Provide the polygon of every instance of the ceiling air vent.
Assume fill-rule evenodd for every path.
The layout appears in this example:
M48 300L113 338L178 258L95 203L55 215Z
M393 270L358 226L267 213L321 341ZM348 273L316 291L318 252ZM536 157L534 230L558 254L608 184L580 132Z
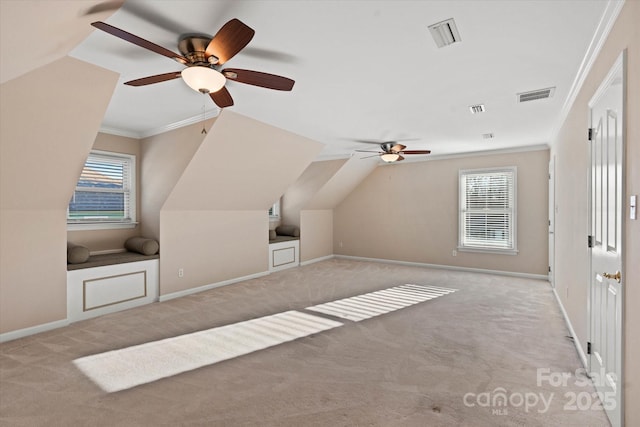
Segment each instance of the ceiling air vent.
M459 34L453 18L447 20L439 22L428 27L435 41L436 45L440 48L450 45L457 42L461 42L461 38Z
M494 134L492 133L484 133L486 134L482 134L483 139L492 139L494 138Z
M478 105L473 105L469 106L470 111L472 114L476 114L481 113L486 111L485 108L486 107L482 104L476 104Z
M532 101L536 100L549 98L553 96L555 89L555 87L548 88L532 91L520 93L517 94L518 102L523 102Z

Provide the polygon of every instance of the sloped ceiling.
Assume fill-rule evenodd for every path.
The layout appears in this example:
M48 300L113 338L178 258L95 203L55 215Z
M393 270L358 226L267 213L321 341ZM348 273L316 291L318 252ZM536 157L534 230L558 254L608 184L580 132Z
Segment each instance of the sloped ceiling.
M377 159L360 159L356 157L352 157L323 185L305 205L303 209L333 209L352 191L359 185L362 180L372 172L377 165Z
M229 111L222 111L164 204L162 210L267 210L283 194L290 183L295 181L322 149L322 144Z
M84 162L92 146L117 79L117 74L70 57L63 57L44 67L32 71L2 84L0 140L0 206L4 209L55 209L66 210ZM41 103L47 104L46 114L41 114ZM92 92L91 102L86 102L85 95Z
M286 76L297 80L293 92L281 92L230 82L228 88L236 102L229 110L326 144L322 155L348 155L362 146L351 139L388 139L417 138L408 144L409 149L430 149L436 155L547 144L555 127L562 119L563 107L602 18L611 3L606 0L576 1L572 0L420 1L385 0L375 1L306 1L272 0L257 1L140 0L127 2L107 22L174 51L181 34L192 32L214 34L230 18L239 18L257 31L250 44L226 64L230 67L247 68ZM209 116L218 113L213 103L177 80L139 88L119 85L102 125L107 128L144 136L200 116L204 104ZM120 84L128 80L182 69L177 63L96 29L71 55L121 73ZM462 42L440 49L436 47L427 26L454 17ZM516 93L555 86L554 98L520 104L516 100ZM468 107L479 102L486 105L486 113L471 115ZM494 133L494 139L482 139L484 133Z
M33 0L1 0L0 5L0 84L8 81L37 68L45 66L54 61L65 56L92 32L91 21L108 19L122 2L113 0L109 1L83 0L57 0L53 1Z

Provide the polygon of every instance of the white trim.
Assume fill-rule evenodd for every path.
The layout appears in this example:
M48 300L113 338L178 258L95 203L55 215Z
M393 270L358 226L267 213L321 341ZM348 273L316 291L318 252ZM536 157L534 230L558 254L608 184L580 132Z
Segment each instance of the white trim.
M167 301L173 299L182 297L201 292L219 287L225 286L248 280L249 280L265 276L270 274L270 272L266 271L265 272L257 273L245 276L234 278L219 282L201 286L197 287L164 295L160 295L158 301L161 302Z
M138 132L122 129L107 127L101 126L98 132L112 135L125 137L137 139L141 139L141 134Z
M106 126L102 126L99 131L103 133L119 136L141 139L153 136L167 132L193 124L203 121L203 114L199 114L173 123L162 126L139 131L133 131L124 129L114 128ZM216 117L220 114L221 109L217 109L213 110L205 111L204 118L205 120Z
M340 259L346 259L359 261L376 262L428 268L440 269L488 274L531 279L548 281L548 276L544 275L496 270L484 269L465 267L414 262L384 259L361 257L356 256L340 255L335 254L334 257Z
M457 249L460 251L492 253L496 254L513 255L517 255L518 251L517 240L517 222L518 212L517 189L518 185L517 178L517 166L510 166L506 167L483 168L477 169L460 169L458 172L458 238ZM466 177L469 175L480 175L493 174L498 173L507 175L511 174L511 182L509 188L512 192L513 198L512 203L509 207L513 214L510 226L508 229L513 247L507 248L497 248L486 246L480 246L464 245L464 236L466 236L463 218L463 207L467 192ZM465 212L470 209L465 207ZM465 182L463 188L463 177Z
M401 164L452 159L469 157L473 157L493 155L512 154L525 152L549 150L549 144L535 144L537 145L532 145L499 149L479 151L473 151L458 153L437 155L439 154L432 154L427 156L405 157L405 160ZM395 166L399 164L396 162L388 163L384 162L380 162L379 166Z
M88 230L95 230L118 229L131 229L137 227L138 222L97 222L93 223L67 223L67 231Z
M555 297L563 316L570 333L579 356L584 368L588 370L588 364L587 357L583 349L579 339L575 332L569 317L557 293L555 288L552 287L551 289Z
M0 343L1 343L26 337L32 335L56 329L67 326L71 323L66 319L61 320L39 325L22 329L4 333L0 335Z
M135 228L138 224L137 219L138 211L137 213L138 196L137 192L138 160L135 154L117 152L101 150L91 150L83 166L83 172L87 162L90 157L102 157L109 160L118 159L128 166L128 170L126 186L128 189L128 198L125 197L125 207L128 200L128 208L129 220L116 221L69 220L69 205L67 205L67 230L92 230L115 229L124 229ZM77 183L82 175L79 175L74 192L74 197L76 191L99 191L100 189L93 190L78 187Z
M320 257L301 262L300 262L299 266L304 266L312 264L323 261L329 260L335 258L335 255L331 254L331 255Z
M607 4L591 41L579 68L570 90L564 103L551 134L552 136L551 140L553 145L557 140L558 134L568 115L598 55L612 28L626 0L609 0Z

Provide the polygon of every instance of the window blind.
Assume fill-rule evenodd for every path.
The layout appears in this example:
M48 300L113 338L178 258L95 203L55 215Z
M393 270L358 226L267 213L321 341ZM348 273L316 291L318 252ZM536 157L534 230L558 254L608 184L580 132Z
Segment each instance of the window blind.
M464 248L473 248L507 250L515 250L515 167L503 170L465 171L460 171L460 238L459 247Z
M130 156L123 156L93 153L88 156L80 176L75 190L69 205L67 219L69 223L96 222L130 222L135 221L135 202L132 191L134 158Z

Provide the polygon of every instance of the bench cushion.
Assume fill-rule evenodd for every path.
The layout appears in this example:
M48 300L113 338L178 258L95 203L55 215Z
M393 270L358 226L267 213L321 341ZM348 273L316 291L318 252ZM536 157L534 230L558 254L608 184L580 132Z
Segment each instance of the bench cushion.
M153 239L146 238L140 237L132 237L127 239L124 245L127 250L131 252L135 252L139 253L143 255L153 255L157 253L159 249L159 245L157 241Z
M121 252L117 253L94 255L90 256L86 262L79 264L68 264L67 269L68 271L94 267L118 264L156 259L160 258L158 254L150 255L144 255L132 252Z
M70 242L67 242L67 264L77 264L86 262L90 256L90 252L88 248L80 245L76 245Z

